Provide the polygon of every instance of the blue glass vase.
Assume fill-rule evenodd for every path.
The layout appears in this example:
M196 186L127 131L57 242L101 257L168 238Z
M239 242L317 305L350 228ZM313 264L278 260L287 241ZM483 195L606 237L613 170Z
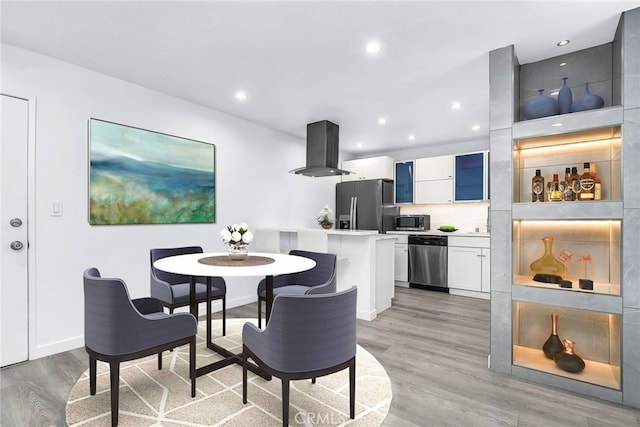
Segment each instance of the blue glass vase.
M560 112L560 107L558 101L554 98L550 96L544 95L544 89L539 89L539 95L530 100L525 107L524 114L525 119L533 119L556 115Z
M588 87L589 83L585 83L585 89L584 93L573 102L571 106L571 112L577 112L600 108L604 107L604 102L603 98L590 92Z
M558 101L560 108L559 114L565 114L571 112L572 98L572 94L571 90L567 85L567 77L563 77L563 85L560 90L558 94Z

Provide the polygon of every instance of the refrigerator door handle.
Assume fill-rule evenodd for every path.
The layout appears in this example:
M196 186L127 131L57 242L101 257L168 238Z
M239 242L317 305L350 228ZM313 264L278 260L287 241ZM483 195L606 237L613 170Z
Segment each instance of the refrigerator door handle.
M350 215L350 229L352 230L356 229L356 223L355 225L356 218L357 198L355 196L351 198Z

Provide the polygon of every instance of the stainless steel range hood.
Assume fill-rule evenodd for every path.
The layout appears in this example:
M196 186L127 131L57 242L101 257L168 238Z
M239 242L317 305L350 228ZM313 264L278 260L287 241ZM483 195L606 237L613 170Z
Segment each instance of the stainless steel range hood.
M352 173L338 168L339 138L338 134L339 126L329 121L325 120L306 125L307 127L306 166L289 171L296 174L313 177L319 177L343 175Z

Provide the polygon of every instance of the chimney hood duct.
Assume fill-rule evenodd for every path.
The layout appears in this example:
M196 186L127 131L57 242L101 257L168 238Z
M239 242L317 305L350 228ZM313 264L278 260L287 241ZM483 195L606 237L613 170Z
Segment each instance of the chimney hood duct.
M319 177L345 175L352 173L338 168L339 140L338 134L339 126L329 121L328 120L307 124L306 166L301 168L295 169L289 172L295 174L313 177Z

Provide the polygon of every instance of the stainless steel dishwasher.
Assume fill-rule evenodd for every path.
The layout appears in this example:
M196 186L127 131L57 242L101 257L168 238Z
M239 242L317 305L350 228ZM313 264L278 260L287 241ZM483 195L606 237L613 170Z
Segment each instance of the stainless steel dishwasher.
M408 239L409 259L409 281L410 287L413 287L444 292L448 292L447 281L447 256L448 236L420 235L409 235Z

